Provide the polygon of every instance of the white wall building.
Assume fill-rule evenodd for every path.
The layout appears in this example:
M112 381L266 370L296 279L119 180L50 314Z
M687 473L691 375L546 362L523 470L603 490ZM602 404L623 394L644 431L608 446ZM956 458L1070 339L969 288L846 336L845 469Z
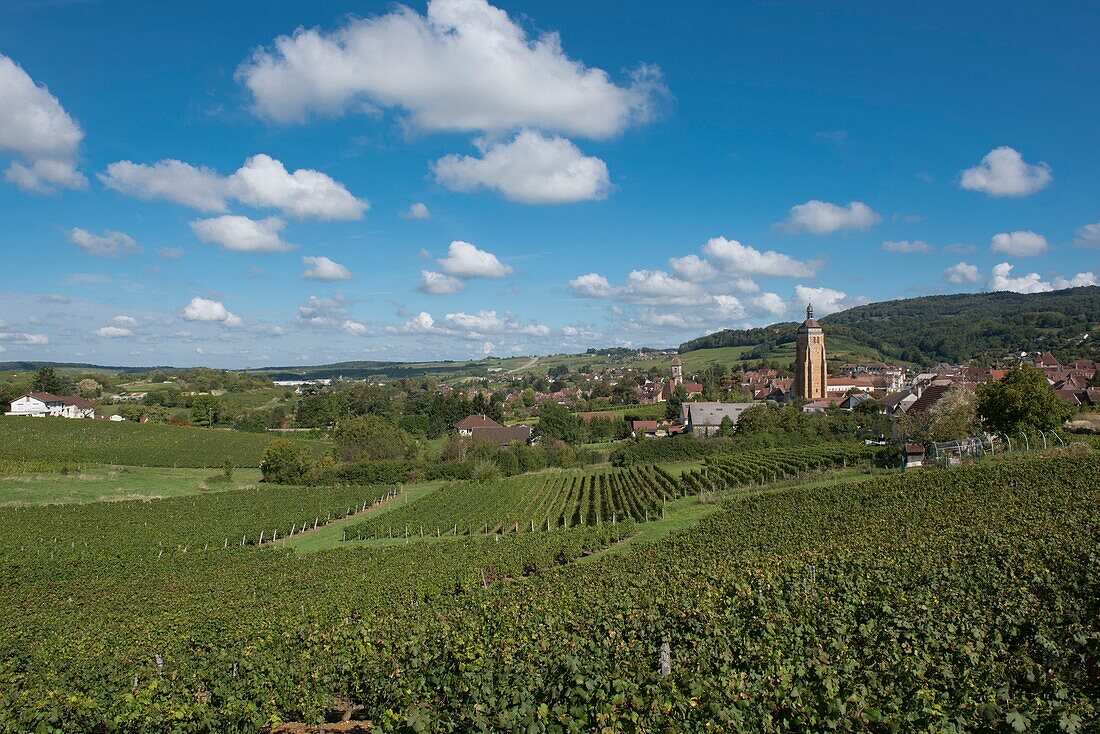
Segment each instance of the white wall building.
M38 417L95 418L94 408L86 399L75 396L58 396L42 392L37 392L24 395L11 402L11 410L4 415L11 416Z

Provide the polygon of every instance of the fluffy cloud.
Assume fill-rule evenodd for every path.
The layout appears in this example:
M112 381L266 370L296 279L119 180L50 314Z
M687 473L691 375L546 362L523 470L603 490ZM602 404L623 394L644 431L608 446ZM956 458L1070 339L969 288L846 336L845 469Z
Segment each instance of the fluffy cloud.
M681 257L674 257L669 259L669 266L677 275L686 280L694 282L701 282L711 280L718 276L718 272L710 263L694 254Z
M125 233L107 230L104 235L95 235L81 228L72 228L68 234L69 240L87 254L100 257L117 257L123 254L140 250L135 240Z
M1008 263L1000 263L993 268L991 277L988 286L989 291L1011 291L1019 293L1028 293L1047 292L1053 290L1052 284L1042 281L1039 274L1034 272L1018 277L1011 277L1013 266Z
M105 338L123 338L132 336L133 332L129 329L115 326L104 326L95 331L95 335Z
M1010 147L1005 146L996 148L986 155L977 166L963 170L960 174L960 186L965 189L979 191L993 197L1026 196L1034 193L1048 186L1052 180L1051 168L1045 162L1034 165L1026 163L1019 152Z
M551 334L551 330L548 326L536 323L523 325L511 314L500 315L494 310L479 310L474 313L458 312L446 314L442 320L436 320L428 312L420 312L408 320L400 329L387 329L391 333L401 332L417 334L428 333L460 337L473 340L481 340L487 335L500 335L545 337Z
M354 336L363 336L367 334L368 330L365 324L350 319L344 321L342 328L348 333Z
M301 219L314 218L324 220L360 220L369 204L356 198L343 186L325 174L314 170L302 169L289 173L281 162L261 153L248 159L242 167L228 179L228 191L231 196L241 202L254 207L280 209L285 215Z
M533 39L503 11L482 0L431 0L425 17L402 5L386 15L351 20L331 33L300 28L291 36L278 36L272 50L260 49L238 69L237 78L250 89L257 114L281 122L302 122L312 113L335 116L348 110L405 109L413 126L425 130L500 131L531 127L596 138L612 137L631 124L649 119L662 89L656 68L642 67L627 87L616 85L603 70L591 68L565 55L558 34L548 33Z
M746 246L735 240L730 240L723 237L710 238L703 248L703 253L725 273L731 274L794 277L813 277L821 265L815 263L807 263L775 251L762 252L750 246Z
M112 320L117 324L123 326L133 326L137 324L137 321L133 317L125 315L115 316Z
M280 234L286 223L276 217L271 217L261 220L255 220L239 215L223 215L209 219L192 221L190 225L197 237L204 242L218 244L229 250L248 252L285 252L293 247L281 239Z
M739 299L731 295L715 295L713 298L715 306L715 314L718 318L726 320L735 320L743 318L746 314L746 309Z
M298 322L304 325L314 327L330 327L339 324L346 319L348 313L345 306L346 298L340 294L322 299L312 294L305 303L298 305L299 315Z
M1008 233L1001 233L994 235L991 241L991 251L1000 252L1012 256L1021 257L1039 255L1048 249L1048 243L1043 236L1031 231L1015 231Z
M606 298L614 295L616 291L605 277L594 272L579 276L569 281L569 286L574 295L582 297L597 298Z
M242 325L242 320L234 314L230 313L222 303L214 300L195 297L183 308L182 317L186 320L191 321L213 323L220 323L230 327L236 327Z
M960 262L947 268L944 273L945 280L955 284L976 283L981 281L981 275L977 266L969 264L965 262Z
M883 250L891 252L907 254L918 253L928 253L932 251L934 247L923 241L915 240L913 241L884 241L881 246Z
M791 208L789 217L781 226L791 232L805 232L816 235L822 235L840 231L860 231L868 229L881 221L882 217L863 202L853 201L843 206L818 200L811 200Z
M802 308L807 304L813 304L815 316L823 316L867 302L864 297L849 297L845 292L824 287L807 287L799 284L795 288L795 297L792 306L795 310Z
M251 156L232 176L224 177L215 170L169 159L151 165L122 161L110 164L106 172L97 175L106 187L143 200L162 199L207 212L219 213L228 211L228 201L232 199L252 207L279 209L284 215L300 219L339 220L358 220L369 207L366 201L356 198L341 184L322 172L302 168L290 173L281 162L265 154Z
M96 175L106 187L143 200L163 199L202 211L219 213L227 211L225 179L216 171L205 167L198 167L173 159L166 159L151 165L137 164L130 161L120 161L109 164L106 172Z
M447 257L439 259L438 263L446 274L460 278L502 278L512 273L514 269L502 263L494 254L480 249L470 243L457 240L450 243Z
M1059 290L1069 288L1100 285L1095 274L1091 271L1078 273L1070 279L1058 276L1054 278L1052 282L1054 289Z
M746 301L750 307L756 310L764 312L776 317L784 315L788 309L788 304L777 293L767 292L759 295L747 298Z
M416 220L427 220L431 218L431 214L426 204L418 202L411 205L408 210L401 215L403 219Z
M1075 244L1080 247L1100 247L1100 222L1079 227L1076 231L1076 237Z
M440 184L452 190L466 192L482 187L499 192L507 199L526 204L559 204L606 198L610 185L607 165L598 158L586 156L570 141L561 137L548 137L531 130L522 130L512 141L492 144L480 143L481 157L449 155L435 162L432 167L435 178Z
M76 157L83 134L79 126L65 111L58 100L43 86L37 85L25 71L7 56L0 54L0 151L9 151L19 156L22 160L12 162L5 173L5 179L26 191L40 193L51 193L60 188L78 189L87 186L86 178L76 170Z
M340 280L350 280L353 276L351 271L343 265L335 262L326 257L312 257L308 256L302 258L303 265L307 268L302 274L303 278L309 279L333 281Z
M416 289L423 293L433 295L444 295L458 293L465 289L465 284L462 280L438 272L426 270L421 270L421 279L419 284Z
M661 270L633 270L628 275L625 287L620 290L619 296L624 300L651 305L678 305L687 306L705 303L711 300L699 285L677 278Z
M0 331L0 343L22 346L43 346L49 344L49 339L45 334L20 332Z

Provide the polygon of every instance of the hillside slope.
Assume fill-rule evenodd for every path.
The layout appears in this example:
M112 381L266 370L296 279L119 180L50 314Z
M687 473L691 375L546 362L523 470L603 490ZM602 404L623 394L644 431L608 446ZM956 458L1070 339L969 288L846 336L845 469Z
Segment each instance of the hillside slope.
M1096 333L1100 328L1100 287L1094 286L1045 293L1021 294L1007 292L945 295L881 302L860 306L820 319L829 337L853 342L886 358L924 364L961 361L979 356L998 357L1014 351L1050 350L1062 360L1100 356ZM748 359L779 351L794 339L797 322L784 322L767 327L744 330L724 330L686 342L679 346L680 353L725 347L752 347L744 352Z

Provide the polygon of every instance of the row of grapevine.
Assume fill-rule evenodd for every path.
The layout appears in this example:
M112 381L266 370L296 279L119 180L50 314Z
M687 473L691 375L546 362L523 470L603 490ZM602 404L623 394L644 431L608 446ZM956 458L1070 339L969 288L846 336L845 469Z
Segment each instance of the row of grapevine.
M832 443L813 446L739 452L707 457L704 469L686 473L682 478L687 492L694 493L705 491L718 491L778 481L814 471L842 467L865 465L871 462L878 451L876 447L857 444Z
M588 525L614 524L627 520L642 522L660 517L664 501L683 496L683 485L660 467L646 466L627 469L584 473L577 472L532 474L507 479L487 485L466 482L450 484L414 503L350 526L345 533L345 539L368 539L401 537L407 535L455 535L542 531Z

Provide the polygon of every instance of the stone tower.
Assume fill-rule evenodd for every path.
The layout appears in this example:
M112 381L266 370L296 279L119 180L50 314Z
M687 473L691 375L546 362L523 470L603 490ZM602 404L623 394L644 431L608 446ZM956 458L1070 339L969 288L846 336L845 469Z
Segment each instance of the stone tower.
M798 327L796 338L796 359L794 367L795 375L791 393L796 397L809 400L825 397L827 392L827 369L823 330L820 324L813 317L812 305L807 305L807 319Z
M671 365L671 381L674 386L683 384L683 361L679 356L673 358Z

